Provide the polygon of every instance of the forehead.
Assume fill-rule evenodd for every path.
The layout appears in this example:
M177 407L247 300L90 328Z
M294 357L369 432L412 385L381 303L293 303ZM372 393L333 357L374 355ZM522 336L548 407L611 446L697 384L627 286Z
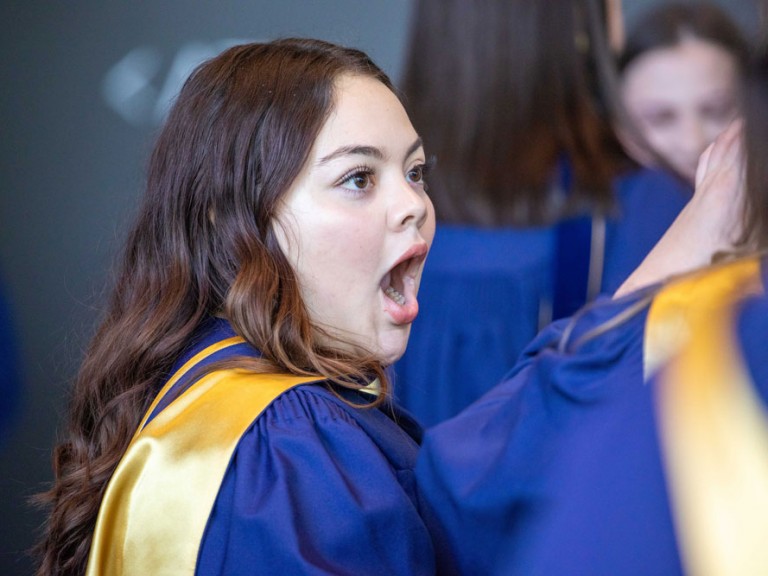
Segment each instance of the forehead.
M656 89L661 91L672 86L685 85L691 89L705 88L709 82L727 83L736 81L737 69L736 58L724 48L715 43L691 38L684 40L676 45L663 47L651 50L639 56L628 67L625 74L625 82L650 90Z
M315 144L315 153L322 155L323 151L349 143L380 146L396 146L400 140L406 140L409 145L417 136L402 105L396 95L386 86L374 78L356 75L341 75L334 84L334 105L319 134Z
M735 57L726 50L715 43L693 39L687 39L676 45L652 50L641 55L629 65L624 74L623 89L626 100L630 104L648 100L685 103L702 98L717 97L730 94L738 85L738 66Z

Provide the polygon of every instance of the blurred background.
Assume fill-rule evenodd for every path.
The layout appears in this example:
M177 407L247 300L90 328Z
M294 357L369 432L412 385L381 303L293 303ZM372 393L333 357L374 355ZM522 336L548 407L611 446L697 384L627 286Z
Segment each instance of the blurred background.
M64 412L67 388L100 311L112 258L131 219L141 191L146 158L167 105L190 70L202 60L239 41L272 39L287 36L313 36L363 49L398 83L408 37L412 6L410 0L255 0L220 3L176 0L109 3L81 0L65 2L8 0L0 5L2 60L0 67L0 127L0 320L11 326L0 338L0 484L0 575L31 574L33 564L24 552L32 545L42 517L27 504L27 499L50 480L50 451ZM756 0L721 0L722 4L751 37L758 34ZM627 24L663 0L624 0Z

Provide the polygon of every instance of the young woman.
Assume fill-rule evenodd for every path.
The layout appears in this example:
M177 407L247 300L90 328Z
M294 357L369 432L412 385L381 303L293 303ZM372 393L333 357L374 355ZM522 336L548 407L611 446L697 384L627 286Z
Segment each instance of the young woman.
M88 350L74 386L67 438L55 449L55 484L44 498L51 506L38 574L152 574L431 574L434 568L432 544L416 507L412 473L420 430L392 401L384 368L402 355L418 308L417 295L422 266L434 234L434 215L425 187L425 151L387 77L363 53L319 41L295 39L233 47L198 68L185 83L152 152L143 206L128 240L106 315Z
M693 4L664 4L653 9L632 28L619 61L622 77L622 95L629 118L641 140L641 146L628 145L629 151L636 151L637 160L669 167L690 183L694 181L699 156L718 134L723 131L738 113L741 85L748 54L747 40L725 11L713 4L700 2ZM647 157L646 147L659 158Z

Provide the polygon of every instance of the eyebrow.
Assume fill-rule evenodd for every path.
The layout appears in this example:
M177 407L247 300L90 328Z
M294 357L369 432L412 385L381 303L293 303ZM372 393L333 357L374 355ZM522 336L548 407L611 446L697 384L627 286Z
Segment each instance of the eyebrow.
M349 155L360 155L369 156L378 160L385 160L385 155L380 148L372 146L358 145L342 146L331 153L321 158L316 165L324 165L337 158ZM423 145L422 139L419 136L409 147L406 152L405 157L406 159Z

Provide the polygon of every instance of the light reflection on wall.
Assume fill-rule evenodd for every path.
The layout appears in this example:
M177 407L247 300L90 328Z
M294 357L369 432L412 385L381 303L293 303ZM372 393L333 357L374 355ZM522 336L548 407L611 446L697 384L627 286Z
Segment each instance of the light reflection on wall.
M160 49L150 46L139 46L131 50L107 71L102 82L102 94L107 106L129 124L139 127L156 126L162 123L173 100L178 93L183 83L196 66L231 46L250 41L243 39L224 39L211 42L193 41L182 45L170 60L170 66L165 65L168 60Z

